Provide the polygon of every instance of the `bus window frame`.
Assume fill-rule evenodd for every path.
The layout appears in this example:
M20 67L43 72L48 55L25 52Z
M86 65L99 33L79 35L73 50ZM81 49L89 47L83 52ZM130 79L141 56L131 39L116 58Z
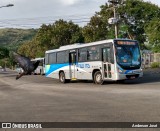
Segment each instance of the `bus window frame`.
M102 48L110 48L111 52L110 50L111 54L110 57L111 55L110 62L108 63L114 64L115 62L114 49L114 44L112 43L104 43L106 44L102 44L101 47L101 53L100 51L101 55L101 61L103 61L103 55Z
M58 64L62 64L70 62L69 61L69 60L68 56L69 58L68 53L67 51L69 50L65 50L63 51L61 51L57 52L56 59L57 59L56 63ZM58 54L58 53L62 53L63 52L63 56L62 54L63 58L62 56L63 60L59 62L58 59L59 61L58 57L59 59ZM67 54L67 58L66 56Z
M48 61L48 65L55 64L57 63L57 53L55 52L51 52L53 53L48 53ZM55 62L53 62L51 61L50 63L50 59L49 55L52 55L50 54L55 54Z
M44 64L49 65L49 54L47 52L45 55Z
M78 48L78 57L77 61L80 62L87 62L87 48L85 47L81 48ZM86 52L85 56L85 60L81 60L79 59L80 57L80 50L82 50L83 48Z
M87 61L100 61L101 59L101 50L100 52L101 46L97 45L92 45L94 46L88 46L87 49ZM95 60L96 59L92 60L89 60L88 58L89 52L89 48L93 48L92 47L98 48L98 56L99 58Z

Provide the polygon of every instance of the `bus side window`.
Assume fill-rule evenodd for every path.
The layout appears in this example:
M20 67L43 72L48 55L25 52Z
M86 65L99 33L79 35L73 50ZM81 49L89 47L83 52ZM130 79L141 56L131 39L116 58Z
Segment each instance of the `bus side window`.
M46 54L45 56L44 63L49 64L49 54Z
M110 51L110 61L113 65L114 63L114 53L113 46L111 44Z
M103 52L102 50L103 54L103 57L102 58L103 62L109 62L109 56L110 50L109 52L110 48L108 46L107 48L103 48Z
M96 61L100 59L100 55L99 48L98 46L91 46L93 47L88 47L87 54L87 60L90 61Z
M48 62L47 60L45 61L49 63L45 63L47 64L55 64L56 62L56 53L51 53L49 55L48 53Z
M64 58L65 56L65 61L63 62L68 63L69 61L69 51L65 51L65 55Z
M103 52L102 61L105 62L112 63L113 65L114 61L114 58L113 47L105 47L104 49L103 47L102 54Z
M65 57L66 53L65 51L60 51L62 52L58 52L57 55L57 63L65 63L66 61L66 55Z
M78 54L78 60L79 62L83 62L87 61L87 52L86 48L81 48L83 49L79 49Z

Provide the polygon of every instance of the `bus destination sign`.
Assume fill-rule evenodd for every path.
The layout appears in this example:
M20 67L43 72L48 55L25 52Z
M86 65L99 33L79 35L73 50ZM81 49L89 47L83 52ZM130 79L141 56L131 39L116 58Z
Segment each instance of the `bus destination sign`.
M136 42L134 41L117 41L117 44L120 45L136 45Z

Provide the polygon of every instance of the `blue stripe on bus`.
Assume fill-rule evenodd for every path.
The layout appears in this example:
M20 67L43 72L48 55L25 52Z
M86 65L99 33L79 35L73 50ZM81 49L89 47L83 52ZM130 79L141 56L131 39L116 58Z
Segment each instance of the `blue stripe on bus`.
M127 70L126 69L125 74L132 73L133 73L133 70Z
M132 70L128 70L124 73L127 74Z
M56 70L60 69L61 68L69 65L69 63L66 63L62 64L53 64L44 66L46 67L46 76L50 74Z

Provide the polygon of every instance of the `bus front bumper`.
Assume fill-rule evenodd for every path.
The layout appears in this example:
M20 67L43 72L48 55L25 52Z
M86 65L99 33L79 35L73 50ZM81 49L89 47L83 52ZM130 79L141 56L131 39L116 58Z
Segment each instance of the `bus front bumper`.
M143 72L139 73L125 74L118 74L117 76L117 80L128 80L126 79L130 80L138 78L143 77L143 73L141 73Z

